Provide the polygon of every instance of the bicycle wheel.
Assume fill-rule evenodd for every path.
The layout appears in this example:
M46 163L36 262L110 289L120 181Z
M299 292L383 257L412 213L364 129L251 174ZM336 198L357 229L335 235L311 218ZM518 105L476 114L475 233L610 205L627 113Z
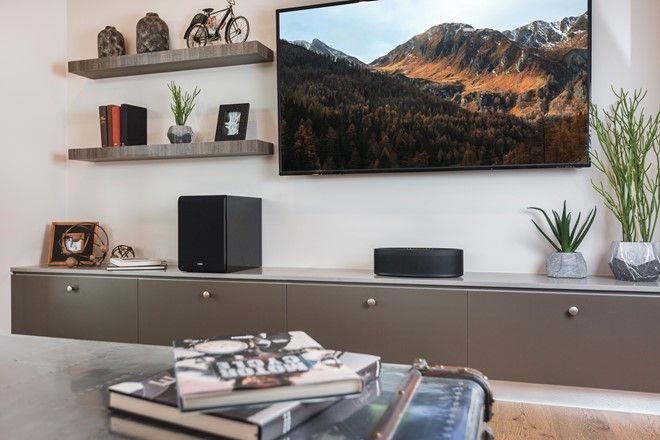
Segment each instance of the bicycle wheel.
M191 30L188 36L187 41L187 48L202 47L207 45L208 39L208 32L207 27L201 24L196 24Z
M248 20L242 16L238 16L233 19L228 23L225 34L225 38L226 42L231 43L238 43L245 42L248 37L250 28Z

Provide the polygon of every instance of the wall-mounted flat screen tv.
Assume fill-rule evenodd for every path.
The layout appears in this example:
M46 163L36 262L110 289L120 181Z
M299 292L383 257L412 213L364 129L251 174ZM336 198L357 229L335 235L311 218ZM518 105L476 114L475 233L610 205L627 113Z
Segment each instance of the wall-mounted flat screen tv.
M277 10L277 40L280 171L281 175L406 171L589 166L588 109L590 78L590 0L377 0L341 2Z

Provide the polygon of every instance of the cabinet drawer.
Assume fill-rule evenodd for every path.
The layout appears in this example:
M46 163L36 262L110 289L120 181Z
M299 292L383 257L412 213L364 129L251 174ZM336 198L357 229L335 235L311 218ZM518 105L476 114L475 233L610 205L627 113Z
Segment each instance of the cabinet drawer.
M286 329L285 305L286 301L286 286L282 284L244 283L239 282L148 280L139 279L139 339L141 343L169 345L176 339L209 337L245 333L282 331Z
M421 356L430 362L457 365L465 365L467 361L467 320L466 316L467 292L410 288L313 285L289 285L287 292L287 315L289 330L304 330L326 347L340 350L370 353L380 355L385 362L410 363Z
M12 275L12 282L12 330L15 333L44 336L120 342L137 342L137 280L115 278L26 275Z
M660 297L649 296L518 292L469 292L469 365L480 370L493 379L654 392L660 392L660 319ZM572 316L568 310L573 307L576 314Z

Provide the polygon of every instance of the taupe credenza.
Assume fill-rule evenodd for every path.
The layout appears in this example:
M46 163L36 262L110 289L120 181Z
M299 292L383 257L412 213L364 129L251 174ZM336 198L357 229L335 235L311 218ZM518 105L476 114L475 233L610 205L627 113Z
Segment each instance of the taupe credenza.
M468 365L481 370L493 379L654 392L660 392L660 283L629 284L598 276L583 280L554 280L538 275L473 273L454 280L383 278L362 270L300 269L260 269L231 274L189 274L170 269L166 272L109 272L98 269L65 269L36 266L12 269L12 332L21 334L166 345L173 339L264 331L305 330L327 347L380 354L388 362L409 363L418 356L436 363Z

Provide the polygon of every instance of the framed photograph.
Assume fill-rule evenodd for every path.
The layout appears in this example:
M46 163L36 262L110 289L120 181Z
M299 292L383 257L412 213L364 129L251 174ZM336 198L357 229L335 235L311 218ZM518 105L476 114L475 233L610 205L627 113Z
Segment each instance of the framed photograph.
M94 259L94 247L95 232L99 222L53 222L51 226L49 251L48 256L48 266L66 266L66 260L70 257L83 257L86 259Z
M244 103L243 104L221 105L219 109L219 113L215 139L215 141L245 140L246 135L250 103Z

